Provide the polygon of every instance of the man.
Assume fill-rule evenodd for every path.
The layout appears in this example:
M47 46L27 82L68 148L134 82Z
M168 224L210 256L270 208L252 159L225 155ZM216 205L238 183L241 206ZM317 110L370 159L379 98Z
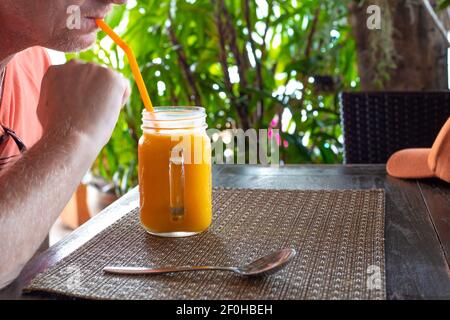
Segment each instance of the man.
M109 139L118 117L121 108L129 96L129 86L127 81L114 71L92 64L70 62L65 65L51 67L43 47L69 52L82 50L93 44L96 38L95 18L104 18L113 4L124 4L127 0L0 0L0 195L0 289L14 280L45 238L53 224L101 149ZM81 14L81 24L79 29L67 28L68 8L73 5L79 5Z

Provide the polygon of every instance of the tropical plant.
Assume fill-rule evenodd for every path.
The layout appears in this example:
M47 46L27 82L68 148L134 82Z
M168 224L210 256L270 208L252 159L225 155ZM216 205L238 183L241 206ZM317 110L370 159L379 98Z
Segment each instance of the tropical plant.
M446 8L449 7L450 7L450 0L439 0L438 3L439 10L440 8L441 10Z
M280 153L284 163L338 163L342 161L342 144L338 100L338 92L358 87L355 46L347 18L347 1L293 0L289 1L263 0L141 0L130 2L127 7L116 7L106 21L119 32L134 50L154 104L159 105L200 105L206 107L209 126L221 129L237 127L244 128L281 128ZM136 184L137 145L140 129L142 104L135 86L132 95L121 115L111 140L101 152L93 168L94 172L114 181L119 194ZM95 48L77 55L82 59L102 63L119 70L132 80L131 73L123 52L102 33Z

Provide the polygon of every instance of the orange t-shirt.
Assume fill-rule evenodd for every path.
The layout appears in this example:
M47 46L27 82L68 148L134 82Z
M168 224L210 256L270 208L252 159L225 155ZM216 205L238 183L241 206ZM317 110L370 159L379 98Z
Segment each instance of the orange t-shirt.
M41 83L44 75L51 64L50 59L44 48L40 47L33 47L18 53L17 53L7 65L5 77L3 85L3 94L1 99L0 112L0 124L14 131L18 137L22 140L28 149L32 147L42 136L42 127L37 115L37 110L40 94ZM0 158L8 157L13 155L17 155L18 151L17 147L14 142L9 139L8 142L0 146ZM0 129L0 135L4 132Z

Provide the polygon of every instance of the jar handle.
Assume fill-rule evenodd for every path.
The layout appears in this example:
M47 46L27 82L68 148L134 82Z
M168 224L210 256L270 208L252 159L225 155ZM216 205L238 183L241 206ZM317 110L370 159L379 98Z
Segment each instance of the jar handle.
M179 221L183 219L184 215L184 200L185 178L184 158L183 154L183 150L181 150L175 154L173 152L169 161L169 175L170 197L170 211L171 217L173 221Z

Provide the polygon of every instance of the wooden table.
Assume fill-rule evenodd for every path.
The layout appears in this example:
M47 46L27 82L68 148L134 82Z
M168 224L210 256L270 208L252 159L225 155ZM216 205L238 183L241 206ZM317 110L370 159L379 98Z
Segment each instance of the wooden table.
M436 180L414 181L403 181L386 176L385 167L380 165L324 166L289 166L274 168L255 166L222 165L214 167L213 181L214 186L249 188L314 189L354 189L383 188L386 192L386 269L387 295L389 299L450 299L450 272L449 268L450 248L450 185ZM32 277L41 271L53 265L85 243L105 228L138 205L138 191L134 189L122 198L48 250L32 259L15 282L0 292L0 299L17 299L30 298L21 296L21 290Z

